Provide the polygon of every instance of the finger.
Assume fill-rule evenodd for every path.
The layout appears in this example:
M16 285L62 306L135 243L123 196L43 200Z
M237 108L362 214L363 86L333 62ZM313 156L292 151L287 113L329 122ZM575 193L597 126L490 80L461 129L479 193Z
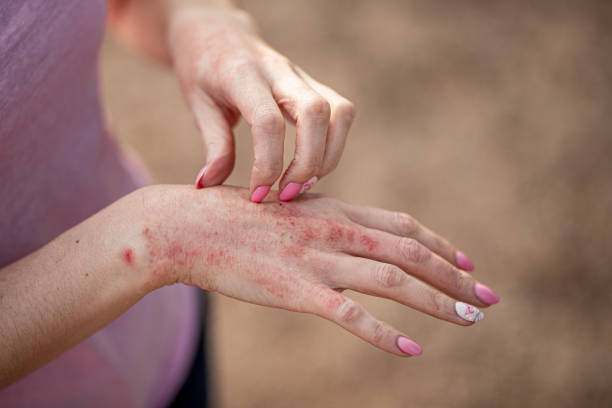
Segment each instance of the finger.
M321 287L313 298L310 312L333 322L355 335L378 348L399 356L421 355L422 351L421 347L401 332L386 323L376 319L365 310L362 305L327 287Z
M318 176L323 163L325 151L331 109L328 101L314 90L287 65L278 63L274 68L270 79L274 96L279 105L296 124L296 144L294 157L280 181L279 186L282 200L290 200L296 195L295 191L303 192L302 188L304 184L311 186Z
M470 271L474 268L468 258L453 245L445 239L424 226L408 214L390 211L372 207L344 204L344 209L345 213L350 219L359 224L368 227L391 233L400 236L413 238L417 240L428 248L448 261L462 269ZM465 262L466 258L470 265Z
M272 184L278 179L281 174L283 166L283 150L285 127L285 120L274 98L267 82L260 73L246 63L230 70L223 78L227 78L224 85L230 101L240 112L251 129L253 139L254 159L251 175L250 190L253 201L262 201L260 186L267 192Z
M476 320L481 320L484 314L474 307L474 315L459 315L456 311L459 302L408 274L397 266L364 258L343 255L339 257L335 256L331 267L334 271L333 275L329 276L329 286L344 288L358 291L362 293L388 298L437 318L461 325L470 325Z
M206 150L206 165L200 170L195 183L197 188L200 188L222 184L232 172L235 160L235 152L234 139L231 127L229 123L217 105L202 91L198 89L190 101L190 105L194 115L197 125L201 132Z
M295 69L308 85L325 98L330 104L331 110L330 121L328 127L326 144L322 167L319 171L319 178L331 173L337 166L341 158L350 127L355 117L355 108L352 102L351 102L330 88L313 79L298 67Z
M348 248L349 253L362 257L373 259L398 266L416 278L428 283L454 298L479 306L487 306L499 302L499 296L489 288L477 282L470 274L455 267L429 249L414 238L401 237L378 230L365 228L360 233L359 239L354 239L352 243L348 241L342 241Z

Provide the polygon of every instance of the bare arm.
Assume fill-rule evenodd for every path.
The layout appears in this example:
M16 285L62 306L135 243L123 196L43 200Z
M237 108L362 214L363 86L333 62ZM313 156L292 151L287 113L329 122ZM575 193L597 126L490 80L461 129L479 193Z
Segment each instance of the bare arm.
M145 223L141 190L120 200L73 228L67 231L43 247L18 261L0 270L0 368L0 388L4 387L39 367L78 343L122 314L149 291L147 270L134 262L137 253L142 253L142 240L138 234L138 227Z
M109 10L108 17L109 25L117 37L129 47L141 54L145 55L165 64L171 64L171 53L168 47L167 33L170 20L175 12L180 8L189 7L199 7L216 8L237 11L233 8L231 0L108 0Z
M498 302L499 298L492 290L476 281L470 274L458 268L457 248L406 214L352 205L325 196L308 195L292 203L269 202L259 205L248 201L248 190L230 187L197 190L189 186L150 186L128 195L60 236L39 250L0 271L0 388L10 384L72 347L123 313L151 290L177 283L191 285L256 304L318 315L335 323L378 348L399 356L419 355L422 349L399 330L375 318L362 306L340 292L349 289L393 300L442 320L466 326L482 318L482 313L474 306L485 307Z

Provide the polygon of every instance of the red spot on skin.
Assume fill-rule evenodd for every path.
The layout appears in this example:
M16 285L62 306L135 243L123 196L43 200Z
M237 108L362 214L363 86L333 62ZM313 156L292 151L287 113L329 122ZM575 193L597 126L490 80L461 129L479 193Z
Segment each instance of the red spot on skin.
M126 248L126 249L122 251L122 257L123 259L128 265L133 266L134 262L134 252L132 248Z
M304 240L307 241L311 241L316 239L318 237L313 228L309 227L308 227L304 229Z
M355 238L355 232L353 230L349 230L347 234L347 238L350 243L353 243Z
M172 260L174 264L177 264L182 266L186 263L185 262L183 255L183 250L179 245L175 244L168 246L167 254L166 255L167 259L168 259Z
M375 249L379 244L379 243L368 236L366 235L362 235L360 239L360 243L366 247L371 251Z
M328 295L326 289L325 291L321 290L321 295L327 297L326 302L325 300L325 305L328 311L333 311L337 310L340 306L340 305L346 301L346 298L341 294L336 292L336 293L331 295L331 296Z
M337 242L341 241L344 237L344 233L343 228L338 226L333 226L329 231L328 240L331 242Z
M297 245L290 245L286 246L283 248L283 252L287 255L293 258L301 258L303 257L305 252L305 248L303 245L299 244Z

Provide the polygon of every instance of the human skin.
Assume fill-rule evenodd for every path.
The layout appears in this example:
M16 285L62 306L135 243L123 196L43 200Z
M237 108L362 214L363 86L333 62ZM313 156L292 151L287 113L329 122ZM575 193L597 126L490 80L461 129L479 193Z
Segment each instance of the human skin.
M250 127L253 139L254 155L250 183L250 198L256 202L262 201L278 178L281 200L289 200L309 189L317 180L333 171L339 163L349 129L355 114L355 109L352 103L332 89L316 81L300 68L266 44L258 35L256 25L246 13L232 7L228 1L206 0L109 0L109 24L121 39L131 47L159 61L173 66L185 98L194 115L196 123L201 132L207 153L205 165L197 176L196 187L220 185L231 173L235 159L233 128L242 116ZM296 148L293 159L283 174L283 160L285 117L296 125Z
M78 343L115 319L148 293L164 286L179 283L195 286L251 303L317 315L333 322L378 348L399 356L419 355L422 349L405 334L372 316L359 304L341 293L344 288L391 299L440 319L461 325L473 323L458 316L455 310L457 300L481 307L488 305L477 296L478 283L471 275L455 267L456 248L405 214L348 204L329 197L307 194L289 203L278 202L274 192L266 203L256 204L249 201L249 190L223 186L200 190L187 186L158 186L144 187L117 201L24 258L0 270L0 386L4 387L29 373Z

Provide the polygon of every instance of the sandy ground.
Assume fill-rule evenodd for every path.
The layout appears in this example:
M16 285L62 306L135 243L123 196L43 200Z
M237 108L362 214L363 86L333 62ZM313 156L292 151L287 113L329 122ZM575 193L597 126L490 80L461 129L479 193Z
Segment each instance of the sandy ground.
M317 78L354 100L359 111L340 168L316 186L316 190L350 201L408 212L455 242L476 261L476 276L500 292L503 302L486 312L486 319L472 328L454 327L385 300L354 294L372 313L406 331L425 347L423 356L407 360L385 354L321 319L244 304L218 296L213 297L214 378L221 407L406 407L577 407L612 406L611 232L612 198L612 8L609 2L537 2L323 1L273 0L242 2L260 23L264 38ZM201 142L170 73L132 56L109 40L103 49L103 85L111 124L120 139L140 152L159 182L190 183L205 160ZM238 162L229 184L247 185L251 158L250 133L243 123L237 128Z

